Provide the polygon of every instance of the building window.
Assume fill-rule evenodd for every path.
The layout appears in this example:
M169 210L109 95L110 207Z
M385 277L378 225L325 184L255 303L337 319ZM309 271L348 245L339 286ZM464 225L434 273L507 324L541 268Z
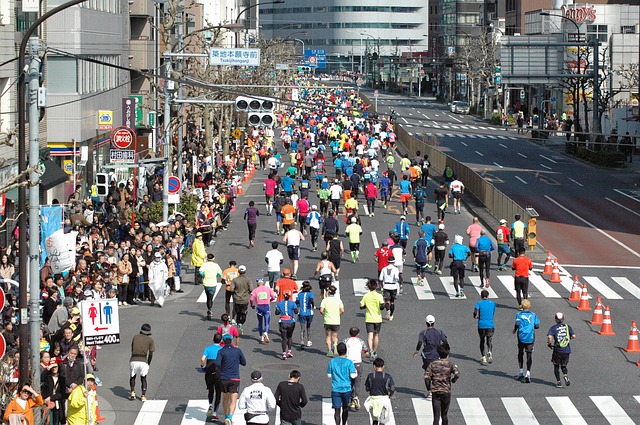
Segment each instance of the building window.
M621 26L621 33L624 34L634 34L635 32L635 26Z
M69 94L78 92L78 80L77 59L70 57L64 57L47 55L47 65L46 69L48 89L52 93L60 93Z

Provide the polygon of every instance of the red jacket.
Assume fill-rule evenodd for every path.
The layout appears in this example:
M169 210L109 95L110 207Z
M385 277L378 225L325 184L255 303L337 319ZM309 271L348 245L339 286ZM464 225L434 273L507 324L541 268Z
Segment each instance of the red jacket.
M365 192L365 197L368 198L377 198L378 196L378 191L376 185L370 182L370 183L366 185L364 192Z

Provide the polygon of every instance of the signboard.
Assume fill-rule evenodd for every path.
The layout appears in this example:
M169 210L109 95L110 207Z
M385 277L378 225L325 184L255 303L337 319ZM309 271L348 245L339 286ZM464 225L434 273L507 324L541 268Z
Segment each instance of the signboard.
M98 110L98 130L113 130L113 111L109 110Z
M168 204L176 204L176 205L180 203L180 195L176 194L168 194Z
M287 70L289 69L289 65L285 63L276 63L275 68L277 70Z
M127 97L122 99L122 126L130 128L134 128L134 116L135 100L131 98Z
M376 90L374 90L374 97L378 98L377 97L379 96L379 92L376 88Z
M495 78L495 83L497 84L501 84L502 80L502 76L500 75L496 75Z
M118 301L116 297L111 299L91 300L83 301L79 302L81 311L84 342L86 346L113 344L120 343Z
M73 173L73 160L72 160L67 159L63 160L63 168L64 172L70 175L74 174Z
M32 12L39 13L40 11L40 1L38 0L22 0L22 11L23 13Z
M520 98L524 100L526 95L525 92L526 91L522 89L521 91L520 89Z
M155 126L155 119L156 115L155 112L149 112L147 115L147 119L148 125L149 127L154 128Z
M142 109L143 96L141 95L134 95L130 97L135 101L134 108L134 114L135 126L136 128L144 126L143 125L143 107Z
M305 49L305 63L311 67L325 69L327 60L326 57L326 50L320 49Z
M110 163L119 164L130 164L135 163L135 150L111 149L110 152Z
M293 88L292 91L291 96L291 100L294 101L299 101L299 91L297 88Z
M135 139L135 134L130 128L124 127L118 127L112 132L111 137L111 142L113 147L117 149L126 149L130 147L133 143Z
M455 53L455 47L453 46L448 46L447 50L448 54L449 57L453 57Z
M181 189L181 184L180 179L175 176L169 176L168 181L168 193L171 194L177 194Z
M209 65L251 66L255 66L256 67L260 65L260 49L232 48L211 48L209 55Z
M239 139L242 135L242 131L239 129L237 128L233 130L231 134L234 139Z

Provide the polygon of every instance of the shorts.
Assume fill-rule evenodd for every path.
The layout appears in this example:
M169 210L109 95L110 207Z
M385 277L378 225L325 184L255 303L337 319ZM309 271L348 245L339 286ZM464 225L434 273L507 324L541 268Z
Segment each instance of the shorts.
M290 260L299 260L299 254L300 250L299 246L288 245L287 248L288 255Z
M350 241L349 246L350 251L359 251L360 247L360 243L351 243Z
M319 277L319 286L321 291L327 290L330 286L332 284L332 280L329 274L329 278L324 278L324 275Z
M474 253L474 254L478 252L477 248L475 246L471 246L470 244L469 249L472 252L470 253Z
M427 267L427 263L425 262L418 262L416 261L415 265L418 270L425 270Z
M240 387L240 380L239 380L223 379L225 380L221 380L221 384L222 392L225 393L238 393L239 385Z
M276 213L276 222L278 223L282 223L283 221L283 215L280 213Z
M383 297L385 301L395 301L397 298L397 290L393 290L383 289Z
M461 199L462 193L460 192L452 192L452 195L454 199Z
M336 333L339 332L340 326L341 325L334 325L324 324L324 327L325 331L336 332Z
M381 324L383 323L366 323L366 332L369 333L379 334L381 329Z
M269 204L273 203L274 197L274 195L265 195L266 204L267 203Z
M401 275L403 273L403 269L404 263L399 263L401 264L394 264L398 270Z
M530 353L533 351L534 347L534 343L525 343L518 341L518 351L523 350L528 353Z
M347 408L351 400L351 391L345 392L333 392L332 390L331 395L332 408L335 409L343 408Z
M311 324L313 320L314 315L298 315L298 323L305 325L307 324Z
M552 364L557 365L562 367L566 367L568 364L570 353L560 353L554 350L552 355L552 359L551 360Z
M423 364L422 367L424 371L426 371L428 367L434 360L427 359L423 357L422 356L422 360Z
M333 239L333 233L329 234L330 233L326 233L322 235L325 242L327 242L327 243Z
M409 202L411 198L411 194L406 194L402 193L404 194L400 194L400 201L403 202Z
M499 244L497 245L498 249L498 254L510 254L510 249L509 245L505 244Z
M130 377L135 377L133 376L139 375L143 377L147 376L149 370L149 366L146 362L142 361L131 361L130 364Z
M492 329L478 329L478 333L481 340L483 340L486 338L492 338L494 334L494 328L490 328Z

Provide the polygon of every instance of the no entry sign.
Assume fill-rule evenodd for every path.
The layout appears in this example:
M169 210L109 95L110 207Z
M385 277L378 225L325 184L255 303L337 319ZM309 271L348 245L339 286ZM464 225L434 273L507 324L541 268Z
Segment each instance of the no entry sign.
M111 137L111 142L113 147L117 149L128 149L133 143L135 139L135 134L130 128L126 127L118 127L112 132Z
M168 179L168 193L171 194L177 194L181 189L181 183L179 179L175 176L170 176Z

